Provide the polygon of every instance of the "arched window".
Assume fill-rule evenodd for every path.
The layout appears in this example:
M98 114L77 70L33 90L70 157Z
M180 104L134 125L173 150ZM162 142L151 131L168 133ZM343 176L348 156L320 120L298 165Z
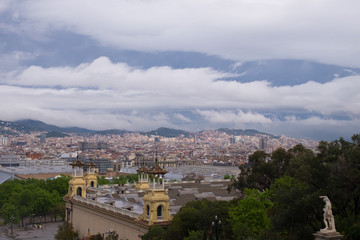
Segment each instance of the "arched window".
M147 206L147 216L151 215L150 214L150 209L148 204Z
M70 219L71 215L71 210L68 208L66 208L67 216L67 220L68 222L71 221L71 217Z
M157 208L157 216L159 217L163 216L163 209L162 205L159 205Z
M91 187L94 187L94 181L91 181L90 184Z
M82 196L82 189L83 188L79 187L77 189L77 196Z

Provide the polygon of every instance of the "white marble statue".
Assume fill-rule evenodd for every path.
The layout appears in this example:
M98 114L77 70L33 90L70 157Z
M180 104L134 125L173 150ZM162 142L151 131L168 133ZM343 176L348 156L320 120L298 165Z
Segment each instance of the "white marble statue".
M323 220L325 224L325 228L319 231L325 233L336 232L335 225L334 217L332 213L332 206L330 201L328 197L326 196L320 196L320 198L322 198L325 203L325 207L323 208L324 212L323 216L324 218Z

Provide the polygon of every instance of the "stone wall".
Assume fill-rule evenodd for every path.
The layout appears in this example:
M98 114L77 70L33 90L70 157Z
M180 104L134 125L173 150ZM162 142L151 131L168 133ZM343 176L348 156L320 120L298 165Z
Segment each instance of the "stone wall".
M88 204L87 203L74 200L71 200L66 203L66 209L72 209L71 212L70 222L73 224L75 230L79 230L80 237L88 236L89 231L93 236L98 233L102 234L111 231L116 231L119 235L119 239L127 239L131 240L136 239L141 239L141 236L145 234L148 230L148 226L142 224L134 220L137 218L135 218L116 212L101 207Z

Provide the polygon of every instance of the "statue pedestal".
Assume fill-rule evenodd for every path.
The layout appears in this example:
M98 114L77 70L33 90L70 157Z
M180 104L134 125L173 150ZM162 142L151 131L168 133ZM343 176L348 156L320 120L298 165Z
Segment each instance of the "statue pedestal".
M315 236L315 240L341 240L343 238L343 234L342 236L339 232L324 232L318 231L317 233L313 234Z

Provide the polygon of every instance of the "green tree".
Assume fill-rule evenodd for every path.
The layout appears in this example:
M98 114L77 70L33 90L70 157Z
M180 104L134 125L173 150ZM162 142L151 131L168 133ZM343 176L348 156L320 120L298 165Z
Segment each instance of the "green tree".
M233 224L233 231L235 239L247 239L253 237L258 237L262 235L266 230L270 228L270 219L268 218L267 211L272 207L272 203L268 199L266 193L261 193L256 189L245 189L244 192L245 195L243 199L239 200L235 206L230 208L229 212L230 220Z
M274 179L279 178L285 174L287 172L289 165L291 157L292 157L291 154L284 149L282 148L277 148L271 155L271 165L273 166L274 170Z
M18 208L19 215L21 219L23 227L24 223L23 221L25 217L30 216L32 215L34 207L33 205L34 201L34 196L33 192L29 189L27 189L21 190L23 191L13 193L12 201Z
M113 181L114 184L126 184L127 180L128 179L124 176L119 176L118 178L114 178Z
M320 189L322 195L327 195L331 201L333 206L333 213L335 217L337 230L343 231L345 234L345 239L359 239L355 236L360 236L360 230L358 227L360 224L360 168L360 135L355 133L352 137L352 142L348 142L342 138L331 142L326 142L324 141L319 144L317 158L320 163L324 166L327 174L324 183Z
M3 218L4 222L4 224L15 224L19 223L20 217L19 212L17 206L14 205L10 203L4 203L1 209L1 217Z
M105 238L105 240L118 240L119 235L118 235L116 231L111 231Z
M34 179L20 180L16 179L0 184L0 208L2 208L5 204L15 206L16 208L16 214L24 226L24 217L32 217L34 214L44 216L50 213L52 216L59 214L63 216L64 212L63 207L60 209L64 204L62 198L63 194L67 192L68 183L66 182L70 178L65 176L51 180L40 180Z
M316 157L312 150L306 148L300 144L292 148L287 151L291 154L291 158L288 170L286 174L297 179L303 182L307 183L317 189L319 189L325 186L328 172L325 165L323 165Z
M238 178L233 184L234 187L244 192L245 188L255 188L263 190L268 184L258 177L264 178L263 177L264 175L266 179L267 178L265 174L261 172L267 167L263 166L266 164L266 159L268 155L265 152L261 151L257 151L255 152L249 156L249 160L248 164L239 167L241 171L241 172Z
M232 186L242 191L246 188L254 188L263 191L269 188L274 181L278 178L285 174L288 168L291 155L283 149L279 148L272 153L272 155L268 155L263 151L257 151L250 155L248 160L248 164L241 166L240 167L241 172L237 180L233 184Z
M271 156L259 151L249 156L249 164L241 167L241 173L232 186L242 191L246 188L254 188L267 193L274 205L268 212L271 222L271 227L266 234L274 238L293 239L313 239L312 234L322 228L323 203L318 196L324 195L328 196L332 203L337 230L345 234L344 239L359 239L360 233L360 150L360 135L356 134L351 138L352 142L347 141L343 138L330 142L323 141L319 143L317 154L300 144L295 146L287 151L280 149L273 152ZM237 223L238 227L233 229L234 234L243 232L244 238L249 237L253 231L247 224Z
M50 193L43 189L39 188L36 188L34 194L36 197L34 203L34 212L41 215L45 217L51 208L55 206L56 202L59 202L61 198L57 192L54 192Z
M97 177L98 185L103 185L110 184L110 181L103 176L101 177Z
M54 218L55 222L56 221L58 216L60 216L64 221L65 215L65 202L57 202L49 211L51 218ZM52 219L51 220L52 222Z
M199 210L191 207L184 207L180 209L180 210L175 216L168 228L166 235L165 233L166 239L179 239L179 240L183 239L188 236L190 231L195 230L201 229L201 214Z
M93 234L90 238L90 240L103 240L102 236L99 232L98 234L94 235Z
M129 174L131 175L127 175L126 178L128 182L133 183L137 182L138 180L138 174Z
M164 235L165 231L163 227L155 225L156 226L151 226L146 234L143 235L141 239L144 240L160 240L164 239Z
M67 222L65 222L61 225L60 225L56 234L55 237L56 240L79 240L79 234L76 230L75 232L71 224Z
M0 208L6 203L12 200L12 197L13 193L20 192L21 192L23 188L22 181L17 179L14 179L14 180L3 182L5 183L0 184Z
M225 201L211 201L205 199L189 202L183 206L180 210L174 217L170 224L163 234L163 239L183 239L189 237L191 232L195 232L202 231L205 239L210 238L213 231L212 224L216 215L222 223L218 229L218 233L221 239L229 239L232 233L232 229L230 223L226 220L230 217L228 216L229 207L234 205L236 201L227 202Z
M320 221L318 221L316 214L316 209L322 209L317 193L313 194L310 187L306 184L298 180L288 176L283 176L275 181L275 182L267 192L268 196L274 204L270 212L270 216L273 230L285 239L314 239L312 234L320 229Z
M200 230L196 231L190 231L189 236L183 239L186 240L199 240L204 238L204 232L203 230Z
M68 190L68 183L70 179L70 177L69 176L61 175L62 176L55 179L48 179L44 182L44 186L43 188L49 192L55 191L59 193L60 196L64 196L67 194Z

